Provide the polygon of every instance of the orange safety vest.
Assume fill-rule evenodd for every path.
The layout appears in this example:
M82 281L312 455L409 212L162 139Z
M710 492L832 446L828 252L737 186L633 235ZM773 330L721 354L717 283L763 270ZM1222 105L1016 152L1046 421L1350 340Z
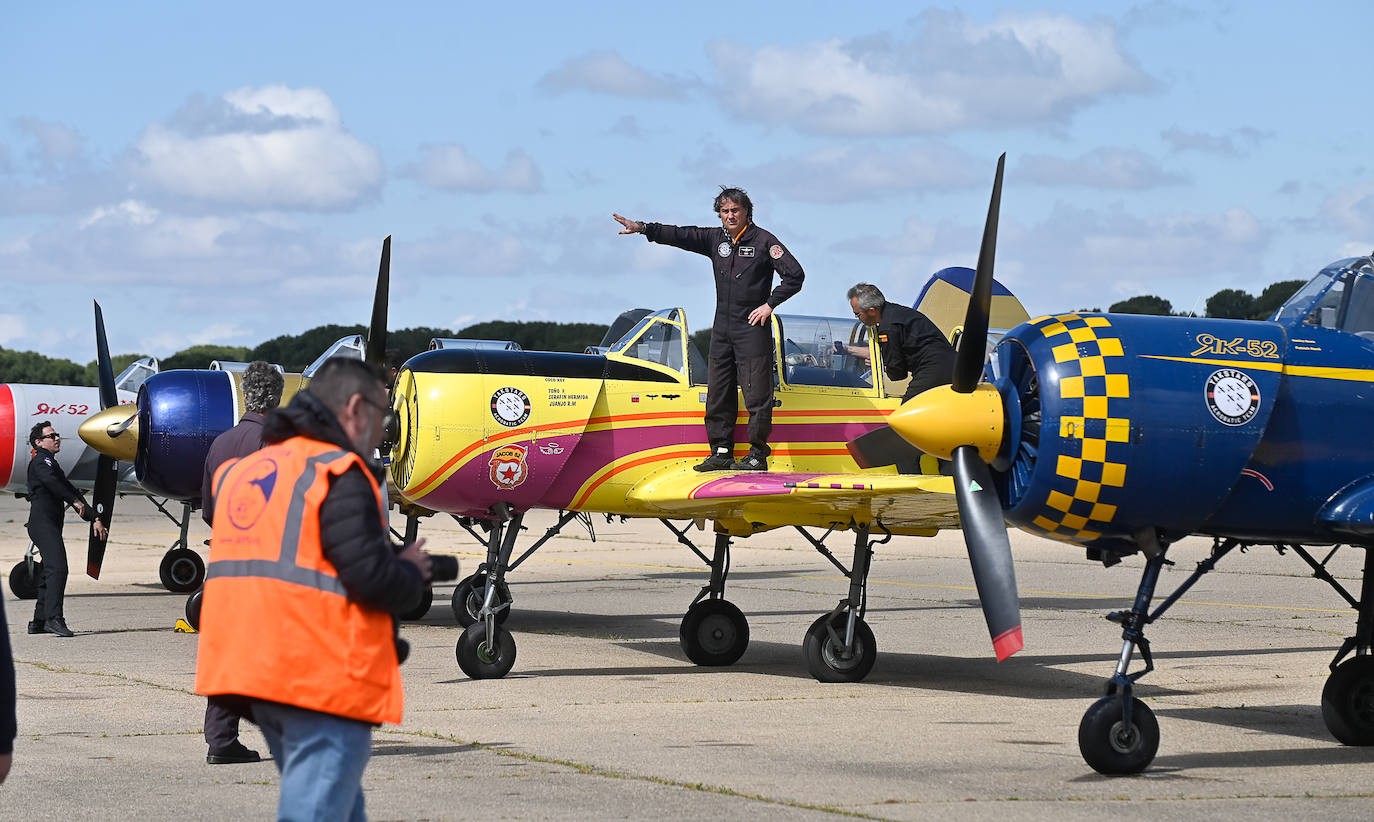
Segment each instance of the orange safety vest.
M403 694L390 614L351 600L331 563L323 556L318 515L332 478L363 462L357 454L324 442L297 436L221 466L213 477L215 514L201 619L195 691L204 695L231 694L262 699L373 723L401 722ZM386 514L377 482L364 470L377 496L380 516Z

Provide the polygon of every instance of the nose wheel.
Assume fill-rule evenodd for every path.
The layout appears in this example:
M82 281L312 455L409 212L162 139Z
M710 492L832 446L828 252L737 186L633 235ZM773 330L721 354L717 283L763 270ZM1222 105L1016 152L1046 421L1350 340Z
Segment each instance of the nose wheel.
M161 561L159 569L160 582L170 591L176 593L190 593L204 584L206 571L204 562L196 552L188 548L178 547L168 551Z
M23 600L31 600L36 598L38 581L41 577L43 567L41 562L25 559L17 563L12 569L9 576L9 587L16 598Z
M490 632L484 620L474 623L464 630L456 645L456 657L461 670L471 679L502 678L512 669L516 658L516 644L511 633L499 625L492 625Z
M465 628L478 621L484 603L485 591L488 584L488 573L484 566L475 573L459 582L453 592L451 602L452 610L459 624ZM504 624L509 616L512 599L508 585L503 580L495 587L495 600L493 606L498 624Z
M1321 701L1323 719L1333 736L1343 744L1355 746L1374 746L1374 655L1365 655L1348 659L1337 667L1329 677L1323 690Z
M1129 698L1130 714L1128 719L1125 715L1125 702L1119 694L1113 694L1101 698L1086 711L1080 723L1078 734L1080 752L1085 762L1097 772L1109 775L1132 774L1141 772L1155 757L1160 739L1159 725L1150 708L1138 698Z

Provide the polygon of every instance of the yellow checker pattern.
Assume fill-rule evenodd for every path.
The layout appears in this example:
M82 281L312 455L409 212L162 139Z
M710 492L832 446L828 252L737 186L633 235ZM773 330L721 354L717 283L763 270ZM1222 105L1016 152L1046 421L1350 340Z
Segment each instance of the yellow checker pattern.
M1061 452L1055 459L1053 477L1040 515L1030 525L1049 538L1085 544L1098 538L1114 518L1125 481L1130 437L1129 401L1130 383L1122 341L1113 334L1109 317L1067 314L1031 321L1050 345L1058 380L1042 382L1042 391L1057 383L1059 395Z

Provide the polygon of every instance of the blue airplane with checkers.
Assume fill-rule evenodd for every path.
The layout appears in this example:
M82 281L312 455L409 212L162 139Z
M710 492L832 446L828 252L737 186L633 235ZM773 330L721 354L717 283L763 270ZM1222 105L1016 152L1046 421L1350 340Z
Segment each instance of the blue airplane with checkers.
M972 555L1003 555L973 546L1004 543L1006 524L1064 543L1086 547L1087 558L1109 566L1139 552L1146 563L1133 605L1108 617L1122 626L1123 647L1105 693L1082 717L1078 737L1081 755L1096 771L1112 774L1138 773L1152 763L1160 740L1159 722L1132 689L1155 666L1145 630L1231 551L1262 546L1299 557L1357 613L1354 630L1334 655L1320 702L1329 733L1345 745L1374 746L1374 401L1374 256L1339 260L1322 269L1266 321L1069 312L1030 320L1002 335L985 366L982 346L961 345L953 383L916 396L888 418L888 426L849 443L860 464L884 463L893 432L928 454L950 461L959 494L961 522ZM965 343L986 335L986 308L990 301L1002 167L1000 160L964 335ZM1157 584L1171 544L1194 534L1214 539L1210 555L1152 611ZM1326 567L1341 549L1365 551L1358 591L1351 593Z

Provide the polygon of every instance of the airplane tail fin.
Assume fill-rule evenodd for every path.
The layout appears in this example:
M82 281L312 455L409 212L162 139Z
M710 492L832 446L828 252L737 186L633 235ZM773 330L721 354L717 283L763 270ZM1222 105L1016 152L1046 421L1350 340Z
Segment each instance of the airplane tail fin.
M923 288L913 307L933 321L949 339L953 340L962 329L975 278L975 270L964 267L948 267L935 272ZM990 328L1008 330L1030 319L1028 312L1010 290L994 279L988 324Z

